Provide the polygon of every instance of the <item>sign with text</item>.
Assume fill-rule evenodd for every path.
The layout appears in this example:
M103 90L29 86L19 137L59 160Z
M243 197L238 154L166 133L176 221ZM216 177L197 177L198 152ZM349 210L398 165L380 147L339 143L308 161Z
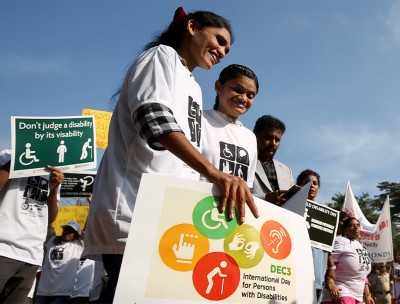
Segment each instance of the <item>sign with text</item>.
M339 211L313 201L307 199L304 217L306 221L311 243L312 246L330 252L333 250L333 246L336 235L339 219Z
M218 207L221 198L218 189L211 184L158 175L143 174L134 211L114 301L116 303L158 303L206 303L210 302L231 303L296 303L300 297L306 303L314 303L313 267L311 248L307 230L304 223L304 217L256 198L260 217L256 220L246 207L246 223L239 226L236 219L229 221L226 214L219 211ZM135 275L131 276L134 269Z
M60 197L86 197L90 196L93 190L94 181L96 174L95 172L91 172L87 172L71 173L64 173L64 178L60 190Z
M95 141L96 143L94 116L54 117L17 117L13 116L11 119L12 141L12 147L13 155L11 161L10 178L15 178L25 176L34 176L44 174L44 169L46 165L58 167L64 172L72 172L95 168L97 163L96 150Z
M363 213L353 193L349 182L348 182L346 191L344 204L342 210L359 220L362 227L359 240L367 250L369 256L374 263L389 262L394 261L393 250L393 242L391 225L390 204L389 196L387 196L376 224L373 224L369 222Z
M102 149L106 149L108 144L108 135L109 127L112 115L112 113L110 112L96 110L88 109L83 109L81 114L85 116L89 115L93 115L95 117L96 129L96 144L97 148Z
M89 206L60 206L59 209L58 214L56 219L53 223L52 225L55 229L56 235L60 235L62 234L62 230L61 226L64 225L70 221L75 221L79 223L81 228L81 232L84 229L87 217L88 216Z

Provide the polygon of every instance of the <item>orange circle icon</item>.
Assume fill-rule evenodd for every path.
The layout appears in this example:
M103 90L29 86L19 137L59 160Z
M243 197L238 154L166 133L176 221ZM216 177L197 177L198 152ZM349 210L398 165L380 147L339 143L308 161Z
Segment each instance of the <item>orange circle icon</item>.
M188 271L192 270L199 259L209 252L209 240L198 232L193 224L179 224L170 228L164 233L159 242L159 253L161 258L165 265L177 271Z
M261 242L263 247L265 251L270 257L275 259L280 260L284 259L289 256L292 246L291 238L287 230L278 222L271 220L266 222L265 222L261 229Z

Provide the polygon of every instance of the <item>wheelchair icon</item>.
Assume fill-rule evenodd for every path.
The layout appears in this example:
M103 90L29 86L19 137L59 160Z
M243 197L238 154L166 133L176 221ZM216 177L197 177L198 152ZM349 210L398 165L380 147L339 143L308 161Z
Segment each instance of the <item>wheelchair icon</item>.
M26 165L26 166L31 164L34 162L39 162L39 160L36 156L34 151L30 149L31 145L32 144L28 143L24 146L26 147L25 153L24 151L19 157L19 160L22 165Z
M202 224L207 228L211 230L213 230L218 229L222 225L225 229L229 229L228 228L227 224L224 218L225 217L224 213L220 213L217 207L217 203L215 202L213 203L214 207L212 209L208 210L205 211L202 216ZM216 225L209 225L206 220L206 217L210 217L208 218Z

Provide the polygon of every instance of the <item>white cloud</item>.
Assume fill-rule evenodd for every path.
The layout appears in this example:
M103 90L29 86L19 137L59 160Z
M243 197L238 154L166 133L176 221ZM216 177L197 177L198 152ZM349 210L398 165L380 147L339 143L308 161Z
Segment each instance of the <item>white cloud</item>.
M382 16L383 24L387 34L383 37L381 39L383 46L388 47L396 47L400 46L400 2L396 1L392 7L391 6L386 16Z
M334 193L345 193L347 181L351 182L355 195L360 195L364 192L368 192L372 196L378 194L377 186L379 182L387 181L398 182L398 165L400 161L400 133L397 129L389 129L386 124L381 124L379 128L360 123L341 123L329 124L319 127L312 132L305 132L303 136L290 144L291 150L299 146L303 150L301 154L294 155L293 159L288 159L288 164L294 168L295 174L306 168L314 169L321 174L322 185L319 197L325 202L329 201Z

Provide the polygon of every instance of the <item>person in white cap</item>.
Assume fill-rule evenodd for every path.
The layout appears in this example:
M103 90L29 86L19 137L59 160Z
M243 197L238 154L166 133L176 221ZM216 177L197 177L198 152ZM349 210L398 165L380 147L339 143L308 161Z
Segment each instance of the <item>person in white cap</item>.
M80 263L80 259L83 248L83 245L80 239L80 224L74 221L71 221L62 226L63 231L61 236L55 236L50 239L46 245L47 251L45 257L39 282L36 293L36 303L67 303L69 300L72 294L77 273Z

